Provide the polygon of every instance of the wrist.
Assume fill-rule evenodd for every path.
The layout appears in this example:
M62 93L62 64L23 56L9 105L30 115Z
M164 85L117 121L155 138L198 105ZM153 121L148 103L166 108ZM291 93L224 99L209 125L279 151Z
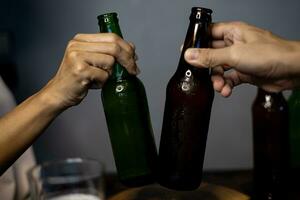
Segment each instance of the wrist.
M46 86L36 94L36 97L40 103L46 107L49 112L51 112L56 115L62 112L69 107L63 103L63 102L62 98L58 95L55 93L55 89L53 92L52 84L52 80L50 80Z

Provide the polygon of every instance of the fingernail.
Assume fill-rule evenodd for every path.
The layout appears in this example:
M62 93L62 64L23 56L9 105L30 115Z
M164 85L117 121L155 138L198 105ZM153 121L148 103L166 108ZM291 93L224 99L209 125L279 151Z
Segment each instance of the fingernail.
M140 74L141 72L139 68L140 67L136 67L136 75Z
M139 58L137 54L134 55L134 59L136 62Z
M185 53L185 58L189 60L193 60L197 59L198 55L198 50L194 49L187 49Z

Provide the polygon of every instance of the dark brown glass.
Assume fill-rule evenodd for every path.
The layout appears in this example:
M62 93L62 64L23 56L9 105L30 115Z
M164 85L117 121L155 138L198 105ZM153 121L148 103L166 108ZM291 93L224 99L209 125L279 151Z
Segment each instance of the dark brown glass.
M288 107L287 103L282 94L283 93L270 93L258 88L258 93L252 107L253 126L254 158L254 195L256 200L274 200L281 199L279 200L287 199L286 185L288 184L287 180L289 167L289 140Z
M211 15L212 11L209 9L194 7L190 17L190 22L179 63L177 70L167 85L165 107L159 153L159 172L158 180L160 184L171 189L182 190L190 190L197 189L201 182L202 176L202 170L209 124L212 103L214 96L214 91L212 85L210 71L207 69L196 68L188 64L184 59L184 53L186 49L191 47L200 48L205 48L209 47L210 35L209 26L211 22Z

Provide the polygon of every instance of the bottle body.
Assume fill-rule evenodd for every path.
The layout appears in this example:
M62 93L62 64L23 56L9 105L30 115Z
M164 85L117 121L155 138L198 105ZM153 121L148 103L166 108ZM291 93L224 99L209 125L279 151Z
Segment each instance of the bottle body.
M143 85L137 77L131 76L130 78L118 81L110 80L106 83L102 90L102 96L101 94L104 109L112 147L116 165L119 177L122 183L129 186L134 186L143 185L154 181L155 164L157 155L152 129L145 90Z
M102 88L101 97L113 152L116 166L120 180L125 186L138 186L148 184L154 181L157 158L157 153L154 139L146 94L143 84L136 76L130 75L127 72L120 64L116 63L113 69L113 73ZM102 32L113 32L118 34L121 36L119 25L110 17L116 17L116 14L113 13L98 17L99 20L102 24ZM106 27L105 23L109 23Z
M258 94L253 104L252 109L254 156L254 191L255 199L265 200L286 199L286 188L289 166L289 142L288 131L289 127L288 120L288 106L286 101L281 93L272 93L266 92L259 88Z
M178 68L174 75L168 83L166 91L166 98L161 137L159 153L159 183L169 188L179 190L190 190L197 189L201 182L202 178L202 170L205 151L206 141L209 123L211 108L214 96L214 91L210 77L210 73L208 69L198 69L186 63L183 55L185 50L190 47L208 47L209 44L207 28L210 23L203 20L196 21L191 20L182 53Z

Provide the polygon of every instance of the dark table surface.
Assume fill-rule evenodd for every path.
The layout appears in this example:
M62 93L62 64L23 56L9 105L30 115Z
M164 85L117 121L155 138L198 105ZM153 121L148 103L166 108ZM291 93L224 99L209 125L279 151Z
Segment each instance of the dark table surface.
M252 182L252 170L235 170L231 171L205 171L203 175L203 182L208 182L206 183L214 184L227 187L235 190L247 195L252 196L253 185ZM108 198L129 188L126 187L120 183L116 174L107 174L106 179L106 190L107 194L106 195ZM299 175L295 173L291 178L288 184L290 189L288 196L289 196L286 200L291 199L296 200L300 199L300 190L298 186L299 185L298 180L300 180Z

